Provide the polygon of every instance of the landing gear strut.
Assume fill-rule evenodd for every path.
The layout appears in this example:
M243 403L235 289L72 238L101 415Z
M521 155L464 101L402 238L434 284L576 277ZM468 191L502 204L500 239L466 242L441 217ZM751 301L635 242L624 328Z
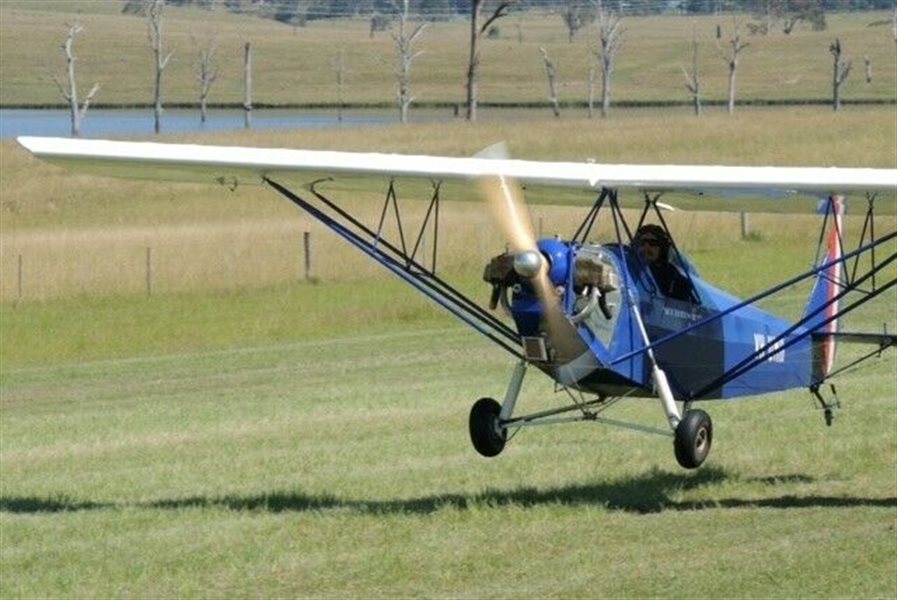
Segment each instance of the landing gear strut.
M830 387L833 400L830 402L826 402L819 390L820 386L817 384L810 388L811 393L815 396L824 412L825 421L827 426L831 426L833 423L835 415L835 411L840 408L840 403L837 397L835 386L831 383Z

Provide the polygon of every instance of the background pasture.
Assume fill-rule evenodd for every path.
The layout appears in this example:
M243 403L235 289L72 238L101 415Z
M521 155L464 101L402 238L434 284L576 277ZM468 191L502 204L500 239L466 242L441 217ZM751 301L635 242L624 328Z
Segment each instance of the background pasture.
M242 187L233 192L207 186L108 180L35 162L12 142L0 142L0 597L897 597L897 357L892 353L844 376L837 385L845 408L830 430L807 392L784 393L749 402L708 403L716 428L714 451L703 469L686 473L675 464L669 439L585 425L527 430L514 439L500 459L483 460L471 449L465 427L469 406L478 396L502 396L511 367L508 357L354 255L263 188ZM470 154L505 139L518 157L603 162L896 166L897 121L892 107L851 108L833 116L827 108L741 110L697 119L680 110L614 113L612 120L555 119L475 125L452 123L359 131L232 133L203 137L208 143ZM784 211L750 214L753 237L740 240L737 212L717 212L732 206L677 196L669 200L685 209L669 216L673 229L704 275L739 295L803 270L812 257L818 219L805 202ZM54 101L34 63L55 53L33 51L41 36L62 29L55 15L25 11L26 3L0 3L0 103L21 96ZM447 189L444 271L484 301L488 290L479 277L484 259L503 248L487 217L463 188ZM545 233L572 231L590 196L529 190L532 212ZM309 63L324 82L332 44L308 55L308 65L284 60L277 75L284 87L267 87L274 100L324 96L326 82L306 88L286 84L308 76ZM125 24L125 17L97 10L83 14L87 33L108 26L98 38L130 43L121 56L146 51L140 20ZM293 43L321 33L242 21L263 53L288 57ZM876 331L883 322L894 324L897 294L891 293L851 316L849 327ZM355 182L341 191L369 219L377 219L383 182ZM107 100L143 98L143 81L130 70L105 62L103 71L122 78L121 91L104 87ZM545 378L530 374L521 401L528 408L553 402L554 391ZM610 415L663 425L656 402L631 402ZM314 232L317 283L301 281L301 232ZM541 97L541 87L498 88L511 80L497 80L483 98ZM787 316L800 313L806 291L786 289L773 306ZM879 232L894 231L894 198L881 198ZM170 22L174 39L185 40L201 13ZM439 95L442 88L459 94L455 76L443 75L420 90ZM751 77L745 61L745 93L765 95L769 77ZM86 63L110 56L84 39L84 79L92 79ZM853 201L848 222L852 240L861 224L862 197ZM673 20L657 32L678 30L684 56L691 25ZM145 292L146 247L153 248L154 294ZM827 60L828 35L803 41ZM371 88L371 101L391 98L386 79ZM25 288L17 289L18 256L24 256ZM236 95L234 82L222 83L222 98ZM424 203L403 202L418 219ZM539 35L561 36L560 21ZM858 42L880 30L857 28ZM751 206L780 210L782 203L759 202ZM860 350L842 347L844 362Z
M164 76L165 103L199 103L195 64L198 50L217 38L220 75L209 96L210 102L240 106L243 101L243 55L246 42L253 45L253 101L259 105L336 105L340 97L334 65L342 52L344 65L342 99L349 104L395 106L395 47L387 31L370 37L367 19L312 21L304 29L220 10L166 8L165 48L175 52ZM79 79L84 92L96 81L102 87L94 102L115 105L152 104L153 59L147 39L145 18L118 13L119 2L6 0L0 6L0 105L64 104L52 76L63 73L65 63L60 47L68 31L67 23L81 22L85 30L75 40ZM738 72L737 99L748 101L828 101L831 97L832 58L828 47L838 37L855 70L843 88L844 100L864 99L893 102L897 68L889 11L827 14L827 30L815 31L803 24L790 35L746 36L750 46L742 53ZM691 68L693 36L699 41L699 67L705 99L726 102L727 66L717 49L716 30L721 27L724 48L738 22L743 32L751 17L744 15L626 17L624 44L616 59L614 101L664 102L689 100L682 68ZM571 44L559 14L503 18L498 24L501 36L483 41L480 101L542 104L548 91L540 47L545 47L556 64L559 97L563 102L586 103L595 32L584 27ZM412 91L419 103L446 105L464 102L469 30L465 20L431 23L415 47L423 53L413 62ZM864 80L863 61L867 56L873 67L871 83Z

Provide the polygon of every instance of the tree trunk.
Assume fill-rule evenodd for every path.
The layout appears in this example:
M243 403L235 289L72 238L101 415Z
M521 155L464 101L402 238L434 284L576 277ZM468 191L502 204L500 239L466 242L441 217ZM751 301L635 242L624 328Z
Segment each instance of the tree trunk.
M71 47L74 33L70 31L69 37L65 43L64 48L67 60L67 74L69 86L69 90L68 98L71 117L71 135L77 138L80 134L81 123L80 114L78 103L74 63L74 57L72 56Z
M215 55L217 48L217 39L211 38L204 48L199 49L197 65L198 70L197 77L199 84L200 118L201 124L205 124L207 120L207 101L211 87L217 79L218 71Z
M608 116L610 108L611 96L611 85L612 65L605 64L602 73L602 96L601 115L604 119Z
M539 48L542 55L545 65L548 82L548 99L551 104L554 116L556 117L560 117L559 106L559 100L556 87L556 67L543 46Z
M602 90L601 117L606 118L609 114L611 99L611 84L616 54L622 44L622 35L624 31L621 27L621 19L619 15L605 8L602 1L598 0L596 4L596 26L599 47L595 50L596 58L600 59L602 71Z
M244 101L243 105L244 111L244 129L251 129L252 125L252 56L251 43L246 41L244 49Z
M593 118L594 110L595 73L595 66L594 63L590 66L588 77L588 97L587 101L588 115L589 119Z
M478 79L479 49L478 45L479 39L479 17L482 6L482 0L473 0L471 7L471 21L469 55L467 74L467 96L466 101L467 105L466 118L469 121L476 121L477 115Z
M737 60L733 60L729 62L729 67L727 101L727 112L730 114L734 113L735 105L735 85L737 65Z
M840 41L841 40L837 39L830 45L830 51L833 56L833 76L832 80L833 94L833 110L837 112L841 109L841 89L842 85L848 76L852 65L852 61L845 62L841 60L842 51Z
M697 118L702 115L701 93L701 89L698 62L698 57L699 45L696 32L693 32L692 49L692 70L690 74L683 67L683 71L686 81L685 86L692 96L694 114Z
M72 51L72 47L75 35L82 31L82 27L76 24L69 27L68 37L62 47L66 58L67 68L67 84L65 85L54 77L56 83L61 93L69 105L71 125L71 136L76 137L80 136L82 124L91 100L100 87L96 82L85 98L83 105L79 106L75 69L75 58Z
M734 29L734 36L728 41L732 52L727 54L717 41L717 47L721 56L728 66L728 89L727 112L730 114L734 113L735 107L735 82L740 53L750 45L741 40L740 31L740 24L735 20Z
M154 97L154 130L156 134L161 133L161 119L163 111L162 96L162 75L172 55L171 51L163 57L163 27L162 16L164 5L164 0L153 0L149 7L148 15L149 21L149 34L152 48L155 58Z
M515 0L504 0L500 2L490 16L480 25L480 21L484 0L472 0L471 8L470 48L467 75L467 109L466 118L470 121L475 121L477 117L478 89L479 43L481 37L493 22L507 15L508 10Z
M162 96L161 85L162 87L162 71L156 68L154 82L154 132L157 134L161 132L161 119L163 111Z
M407 123L410 107L414 99L411 93L411 75L413 60L420 54L413 51L414 43L425 28L426 24L421 22L409 31L409 0L403 0L399 13L398 32L392 34L398 57L398 66L396 72L397 98L401 123Z

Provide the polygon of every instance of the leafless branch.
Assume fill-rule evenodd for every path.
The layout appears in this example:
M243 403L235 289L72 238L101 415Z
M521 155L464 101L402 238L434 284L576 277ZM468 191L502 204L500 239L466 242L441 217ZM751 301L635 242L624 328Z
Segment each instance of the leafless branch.
M396 91L401 123L407 122L409 108L415 98L411 94L410 88L412 63L422 52L415 52L413 48L415 42L427 26L422 20L409 30L409 0L402 0L401 6L393 3L399 14L398 31L391 34L399 60L398 65L395 71L396 77Z
M556 75L557 71L554 63L544 47L540 47L539 50L542 56L545 65L548 82L548 99L552 106L554 117L560 117L559 106L559 100L556 88Z
M81 105L79 105L75 72L76 59L72 49L75 36L84 30L80 24L69 25L67 38L61 47L66 58L67 70L67 85L64 84L58 76L54 75L53 79L60 92L69 104L71 119L71 132L72 136L80 135L81 126L93 98L99 90L99 84L94 83Z
M616 55L622 45L625 30L622 26L622 19L620 15L606 8L601 0L591 0L596 10L595 26L598 45L594 53L599 62L602 72L602 99L601 116L605 117L609 114L610 105L612 76L614 70Z
M698 54L699 46L696 32L693 32L692 47L692 69L690 74L683 66L681 68L686 81L685 86L692 96L695 116L700 116L702 112L701 98L700 93L701 89L698 68Z
M507 15L515 0L508 0L500 2L488 18L480 25L481 14L486 0L472 0L471 7L471 22L468 65L467 70L467 104L466 117L468 121L475 121L477 115L478 87L479 45L480 39L495 21Z
M501 1L492 13L483 23L479 31L480 35L484 34L495 21L507 15L514 2L513 0ZM482 0L474 3L482 7Z
M728 68L728 93L727 110L729 114L733 114L735 106L735 84L740 55L750 44L742 40L740 30L740 24L737 20L733 20L733 35L728 42L729 50L724 50L718 39L716 43L718 51L720 55L727 64Z

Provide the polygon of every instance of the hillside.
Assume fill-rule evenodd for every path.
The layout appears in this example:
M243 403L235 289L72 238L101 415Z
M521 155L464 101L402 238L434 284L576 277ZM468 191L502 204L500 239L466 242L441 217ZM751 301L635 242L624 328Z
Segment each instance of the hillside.
M757 102L827 102L831 96L832 61L829 46L837 37L854 67L842 93L845 101L897 102L897 62L888 11L829 14L825 32L799 26L792 34L748 35L746 25L750 17L716 16L687 17L677 16L625 17L624 44L618 55L613 82L614 102L687 102L683 67L691 68L691 47L693 35L699 42L698 68L706 101L724 102L726 98L727 66L722 56L737 24L749 45L742 54L737 73L737 100ZM253 44L253 102L257 105L335 105L340 97L349 105L392 105L395 95L395 47L388 31L371 36L368 19L313 21L299 28L266 19L216 10L168 7L165 13L165 46L174 53L164 76L165 103L197 103L196 56L215 39L220 72L209 97L212 103L237 105L243 102L243 56L245 43ZM63 101L52 76L62 76L65 63L60 47L72 22L84 26L74 43L80 87L84 91L95 82L101 86L95 105L137 105L151 102L153 66L144 17L120 14L117 3L89 1L51 2L4 1L0 6L0 106L57 105ZM560 15L535 16L523 15L499 20L498 37L484 41L481 62L481 103L544 103L548 85L539 48L544 47L557 66L560 101L579 104L587 101L589 69L594 63L595 32L583 28L571 43ZM464 20L430 23L415 46L422 53L413 62L412 91L419 105L462 103L467 59L468 24ZM342 88L337 85L338 57L343 56ZM864 63L867 57L872 67L872 82L866 83ZM719 26L723 38L715 38Z

